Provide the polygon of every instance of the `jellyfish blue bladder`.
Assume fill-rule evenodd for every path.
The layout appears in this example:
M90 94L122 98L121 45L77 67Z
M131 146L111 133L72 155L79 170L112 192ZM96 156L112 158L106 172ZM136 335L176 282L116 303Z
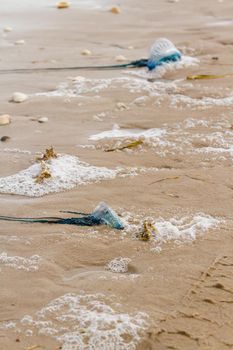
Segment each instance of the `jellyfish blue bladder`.
M153 70L158 66L160 66L166 63L175 62L181 60L182 55L181 54L181 53L174 45L171 41L165 38L161 38L157 40L156 40L152 46L150 51L150 55L148 60L147 62L147 66L149 70Z

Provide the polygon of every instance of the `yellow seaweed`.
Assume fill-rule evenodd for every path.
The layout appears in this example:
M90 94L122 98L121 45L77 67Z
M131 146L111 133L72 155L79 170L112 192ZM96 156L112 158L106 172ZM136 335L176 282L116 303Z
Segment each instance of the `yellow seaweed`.
M57 154L54 150L53 147L51 147L47 149L46 150L42 157L38 157L37 160L38 161L46 161L53 158L57 158Z
M39 348L44 348L40 345L32 345L34 346L27 347L26 350L33 350Z
M213 75L202 74L198 75L191 75L186 77L186 80L199 80L210 79L214 79L223 78L227 76L227 74L225 75Z
M147 241L151 239L151 237L153 237L157 231L156 227L150 222L144 221L143 225L143 229L141 233L139 235L139 239L143 241Z
M45 180L43 179L51 178L52 176L44 161L42 161L41 164L41 171L37 177L36 176L35 182L37 183L41 183Z
M68 7L70 6L69 2L65 1L60 1L60 2L56 4L58 5L56 5L58 9L70 8Z
M143 144L143 140L136 140L134 141L133 141L124 146L114 148L105 150L105 152L112 152L117 150L121 150L134 148L138 146Z

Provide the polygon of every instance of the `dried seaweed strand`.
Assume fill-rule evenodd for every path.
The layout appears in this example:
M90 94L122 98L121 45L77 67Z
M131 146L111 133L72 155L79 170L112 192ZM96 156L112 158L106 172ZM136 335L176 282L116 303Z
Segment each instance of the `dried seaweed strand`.
M114 148L110 149L106 149L105 152L111 152L119 150L130 149L138 146L143 144L143 140L135 140L137 141L133 141L128 144L124 146Z

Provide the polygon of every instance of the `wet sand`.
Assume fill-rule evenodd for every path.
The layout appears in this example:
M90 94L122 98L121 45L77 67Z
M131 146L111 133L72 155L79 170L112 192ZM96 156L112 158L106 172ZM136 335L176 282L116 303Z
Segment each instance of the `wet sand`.
M72 155L92 165L112 169L134 167L148 169L133 176L120 177L76 187L69 191L51 194L37 198L5 194L1 194L1 215L14 216L57 216L60 210L73 210L89 212L101 201L105 201L119 213L130 212L132 216L170 219L188 217L201 213L219 219L219 225L206 231L198 230L196 239L177 243L172 240L159 245L162 251L152 251L157 245L156 241L143 242L134 237L134 232L122 233L106 227L83 228L66 226L1 222L0 235L0 254L5 251L8 257L21 257L29 260L14 260L9 267L0 259L0 339L1 349L26 349L37 345L45 349L91 349L86 338L86 347L69 347L65 341L57 341L55 337L75 328L60 319L60 326L69 327L56 335L43 329L50 326L21 321L27 314L39 322L38 312L53 300L69 293L76 295L90 295L103 294L104 303L120 314L147 313L146 326L139 331L141 339L133 342L126 330L124 347L120 348L112 341L95 349L230 349L233 345L233 312L232 193L232 129L233 121L232 76L209 80L185 81L186 75L205 74L233 74L232 1L181 1L172 3L164 0L139 2L128 0L120 4L121 13L117 15L109 13L106 3L101 8L79 6L78 1L66 10L57 10L51 1L44 1L30 7L15 7L12 1L6 2L0 15L2 26L13 26L13 31L1 37L0 69L102 65L114 63L116 55L123 55L130 60L147 56L149 47L157 37L167 37L186 54L199 59L199 64L169 71L161 78L163 92L156 94L148 86L143 90L141 85L133 91L122 82L114 84L114 79L125 77L147 81L146 75L128 74L122 71L66 71L23 74L1 74L0 113L12 115L11 125L0 127L0 136L11 136L10 142L0 144L0 177L9 176L29 167L34 161L37 153L52 145L59 153ZM90 136L112 129L115 123L122 129L137 129L166 128L168 137L164 155L157 143L129 151L104 152L104 148L117 145L114 140L90 141ZM75 89L75 84L68 78L80 76L98 83L99 79L113 79L112 86L88 93L81 91L80 96L72 97L67 95L67 88ZM119 256L131 258L129 274L117 274L105 270L106 263ZM8 102L16 90L28 94L29 100L19 104ZM68 83L63 95L53 97L35 94L54 91L62 83ZM57 321L58 314L46 311L45 321ZM48 116L48 122L40 124L33 119ZM91 57L80 54L83 49L92 50ZM147 97L142 104L135 103L135 99L142 96ZM189 119L196 121L193 126L184 127ZM25 40L25 45L13 45L19 39ZM207 127L198 124L199 119L209 123ZM89 326L77 322L78 330ZM201 104L203 97L213 99ZM209 153L209 147L219 149ZM119 108L119 101L127 107ZM30 151L25 153L13 150ZM147 83L156 86L156 82Z

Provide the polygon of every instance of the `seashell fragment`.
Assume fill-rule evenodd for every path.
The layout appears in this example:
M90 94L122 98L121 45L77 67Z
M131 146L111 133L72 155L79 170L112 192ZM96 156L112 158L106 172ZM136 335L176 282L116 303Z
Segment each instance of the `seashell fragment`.
M15 92L12 96L12 101L16 103L20 103L23 102L28 99L28 96L26 94L18 92Z
M5 32L11 32L13 30L12 27L6 27L2 30Z
M40 123L44 123L48 122L49 119L46 117L42 117L38 119L39 124Z
M58 10L59 9L69 8L70 7L70 3L66 1L62 1L58 2L56 6L57 6Z
M83 55L88 56L92 54L92 52L90 50L86 49L85 49L80 53Z
M115 60L119 62L122 62L127 60L127 58L126 57L122 55L119 55L115 57Z
M119 14L121 11L119 7L117 6L113 6L110 10L111 13L115 14Z
M6 125L10 124L11 120L10 116L6 114L2 115L0 115L0 125Z
M16 40L14 44L17 45L24 45L25 44L25 40L17 40L17 42Z
M118 110L125 110L129 109L125 103L121 102L117 102L116 106Z
M1 137L0 141L2 142L6 142L10 140L10 137L8 136L5 136Z

